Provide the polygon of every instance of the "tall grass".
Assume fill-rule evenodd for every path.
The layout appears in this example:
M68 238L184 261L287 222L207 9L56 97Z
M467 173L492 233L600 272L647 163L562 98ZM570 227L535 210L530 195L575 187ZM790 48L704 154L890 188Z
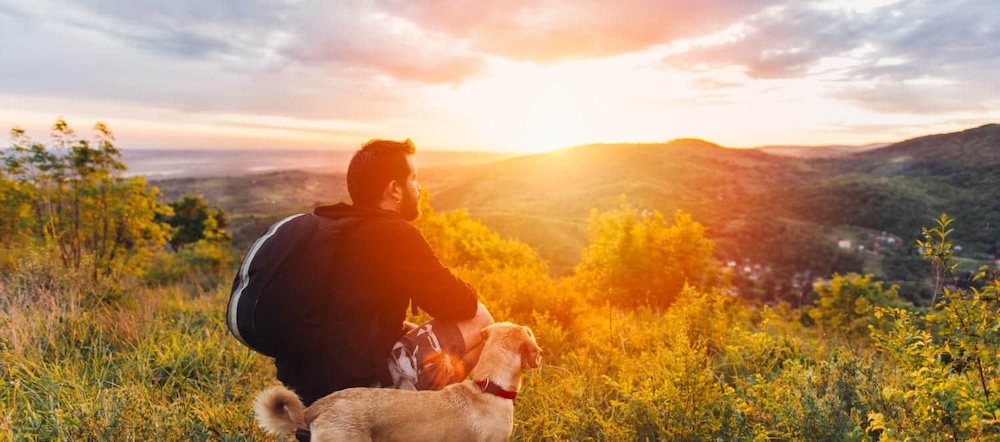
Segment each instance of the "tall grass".
M776 439L865 440L865 410L855 391L872 383L855 372L873 363L849 353L835 353L818 344L818 337L775 311L753 312L724 295L705 295L689 289L671 310L644 309L621 311L608 306L580 309L569 325L546 314L516 312L500 319L532 325L545 352L541 369L528 373L515 408L515 440L772 440ZM268 440L252 419L251 403L258 390L276 381L270 359L251 353L230 336L223 321L228 291L181 284L163 288L126 287L116 302L93 302L87 294L98 290L73 274L50 274L40 262L0 280L3 314L0 320L0 433L8 440Z
M907 435L932 436L941 425L922 421L914 410L938 406L932 399L899 400L921 372L883 354L866 339L850 340L848 334L825 334L823 327L805 326L802 313L789 308L753 308L726 294L685 289L670 309L624 309L573 302L550 314L523 310L511 297L530 297L537 292L527 285L517 292L484 291L486 305L495 305L496 318L531 325L544 351L542 367L527 374L515 407L514 441L756 441L789 440L844 441L907 440ZM242 347L226 330L223 320L228 291L223 287L206 290L196 283L179 283L163 288L132 286L111 288L95 286L83 275L54 272L40 260L30 261L0 281L0 440L28 441L43 440L269 440L252 419L251 400L265 386L275 382L271 360ZM970 374L933 361L918 361L940 371L941 382L934 391L943 391ZM983 417L978 429L964 433L979 441L997 434L1000 425ZM560 299L581 299L569 290ZM114 291L114 301L101 294Z
M88 286L87 279L72 274L50 275L40 265L19 271L0 280L0 296L3 314L0 318L0 432L9 440L258 440L264 436L253 424L249 403L255 393L274 378L269 361L240 346L226 331L223 320L227 293L222 290L203 291L195 287L146 288L133 286L122 290L121 299L113 303L96 303L87 300L98 287Z
M539 372L528 376L526 389L516 409L516 440L642 441L874 440L867 432L870 391L878 381L878 360L833 344L833 348L815 344L826 341L781 312L765 309L754 313L723 295L700 294L689 289L672 309L662 312L643 309L628 312L591 310L580 316L570 336L564 352L549 355ZM544 348L553 331L543 324L537 334Z

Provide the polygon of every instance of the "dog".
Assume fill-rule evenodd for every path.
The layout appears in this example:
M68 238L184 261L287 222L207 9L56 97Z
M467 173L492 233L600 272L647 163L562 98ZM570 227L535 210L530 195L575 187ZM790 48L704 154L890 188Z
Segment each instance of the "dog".
M523 369L537 368L541 362L541 351L530 328L503 321L481 329L484 341L479 361L472 370L470 379L446 386L440 390L412 391L370 388L351 388L329 394L306 408L296 394L283 386L272 386L261 392L254 402L255 415L260 426L273 435L289 435L300 429L310 428L312 442L341 441L475 441L488 442L509 440L513 430L513 401L521 385Z

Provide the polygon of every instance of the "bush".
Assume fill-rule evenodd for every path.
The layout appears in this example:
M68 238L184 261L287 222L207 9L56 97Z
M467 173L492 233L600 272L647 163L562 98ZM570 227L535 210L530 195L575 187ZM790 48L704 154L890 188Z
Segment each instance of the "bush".
M417 226L444 264L449 266L464 279L476 287L495 316L500 312L505 312L510 316L506 320L531 321L535 312L546 314L563 324L568 324L574 316L579 303L568 297L567 293L554 283L548 272L548 267L528 245L516 240L502 238L479 221L472 218L464 211L456 211L444 214L437 213L428 205L424 205Z
M856 274L840 275L835 273L830 280L816 282L812 288L818 294L817 305L808 310L809 315L821 329L828 333L833 333L847 338L866 337L869 333L869 327L874 327L880 330L884 329L885 323L875 315L876 308L903 308L907 306L899 299L898 287L892 286L886 289L881 282L872 282L873 274L860 275Z
M641 211L624 201L619 209L604 213L592 212L588 229L589 242L583 253L583 257L570 281L579 290L598 302L607 301L619 306L649 305L663 307L671 305L686 284L703 291L726 286L720 267L712 256L714 243L705 237L704 227L692 219L690 215L679 211L675 213L673 225L668 226L662 214L656 211Z
M876 309L876 314L888 318L891 322L887 331L874 330L872 335L879 349L895 362L900 376L899 384L884 390L884 400L892 405L872 414L872 428L882 431L884 440L937 439L944 437L955 440L995 440L1000 437L1000 319L997 315L1000 281L991 269L983 268L969 282L969 290L954 289L960 284L955 275L957 265L952 256L952 244L949 239L951 219L943 214L937 221L937 226L923 231L924 240L918 242L926 259L931 261L937 277L935 299L939 300L927 314L894 308Z

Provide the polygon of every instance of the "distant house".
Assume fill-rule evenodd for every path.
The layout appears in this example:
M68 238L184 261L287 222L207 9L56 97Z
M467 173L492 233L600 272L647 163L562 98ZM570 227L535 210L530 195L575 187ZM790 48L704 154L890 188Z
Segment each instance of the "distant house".
M842 239L838 241L838 248L843 249L850 249L852 248L852 244L851 240L846 239Z

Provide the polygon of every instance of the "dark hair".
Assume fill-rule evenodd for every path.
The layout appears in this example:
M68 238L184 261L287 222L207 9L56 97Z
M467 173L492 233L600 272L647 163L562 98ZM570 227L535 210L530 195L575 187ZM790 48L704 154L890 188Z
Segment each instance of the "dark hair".
M347 179L348 191L353 204L363 206L376 206L381 198L386 185L393 180L404 183L410 171L406 157L415 153L415 146L409 138L402 142L383 140L371 140L360 148L352 158L347 171Z

